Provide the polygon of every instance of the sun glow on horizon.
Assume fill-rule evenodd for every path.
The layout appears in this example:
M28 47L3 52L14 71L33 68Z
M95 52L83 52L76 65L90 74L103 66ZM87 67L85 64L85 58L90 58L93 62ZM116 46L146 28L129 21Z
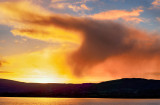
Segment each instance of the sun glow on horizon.
M55 79L49 78L38 78L36 79L32 82L41 83L58 83L59 79L58 82L56 78Z
M31 83L66 83L67 81L67 79L63 78L57 78L53 76L54 77L48 77L34 78L28 78L26 80L26 78L19 81L23 81Z
M8 60L8 63L1 68L6 71L10 71L11 73L0 74L1 78L9 79L18 81L22 82L37 83L65 83L72 82L72 77L70 73L71 72L64 72L63 70L69 69L65 63L64 65L62 61L65 60L64 54L63 56L63 51L62 51L59 49L54 50L50 48L43 49L45 50L24 54L9 57L5 58ZM60 53L61 51L62 53Z

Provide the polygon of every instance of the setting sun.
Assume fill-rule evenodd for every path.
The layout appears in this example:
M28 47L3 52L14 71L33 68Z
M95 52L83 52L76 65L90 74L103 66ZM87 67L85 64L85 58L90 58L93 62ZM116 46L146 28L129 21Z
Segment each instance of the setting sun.
M52 78L47 77L43 77L41 78L33 78L35 79L31 81L37 83L66 83L67 82L64 78L63 80L60 78L56 78L52 77Z
M37 78L32 82L43 83L57 83L58 81L52 81L54 80L51 78L46 78L48 77L44 78ZM55 80L56 80L56 78L54 79Z

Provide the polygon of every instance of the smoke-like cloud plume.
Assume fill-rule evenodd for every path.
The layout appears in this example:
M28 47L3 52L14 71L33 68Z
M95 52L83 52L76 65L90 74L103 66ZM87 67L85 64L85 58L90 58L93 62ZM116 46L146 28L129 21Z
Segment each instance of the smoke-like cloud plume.
M16 34L46 41L50 40L59 39L59 41L64 40L70 41L74 43L79 43L79 47L76 51L72 52L70 56L68 56L68 62L72 68L73 73L77 76L84 76L92 74L94 72L96 72L92 70L102 70L101 69L103 63L103 72L107 74L107 73L117 77L126 76L129 72L136 73L134 71L126 70L131 68L140 69L142 74L143 73L155 71L158 71L159 58L160 50L160 38L158 35L149 33L143 30L137 29L110 21L98 21L87 18L79 18L71 16L66 16L54 14L47 11L47 13L41 8L29 3L15 2L11 2L9 3L0 3L1 23L13 27L12 33ZM31 10L36 7L35 11ZM100 66L98 69L93 68ZM112 73L115 71L117 74ZM146 68L147 65L150 68Z

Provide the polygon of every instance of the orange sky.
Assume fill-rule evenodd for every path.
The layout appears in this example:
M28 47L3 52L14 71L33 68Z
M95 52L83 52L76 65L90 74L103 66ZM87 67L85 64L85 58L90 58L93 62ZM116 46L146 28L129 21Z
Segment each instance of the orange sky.
M159 67L160 59L159 61L160 46L159 39L160 41L159 31L147 31L141 28L135 28L139 23L148 21L139 15L145 11L140 6L131 10L111 10L84 16L75 16L68 14L58 14L42 6L43 0L35 3L32 0L28 1L22 1L20 0L12 1L0 2L0 25L9 27L12 37L21 38L21 41L16 39L14 43L25 46L25 43L29 40L33 40L28 44L26 49L31 48L35 50L21 53L17 53L6 56L2 56L0 59L0 77L3 78L27 82L36 82L45 83L49 82L68 83L97 82L121 78L146 78L159 79ZM73 9L74 12L83 11L91 11L92 9L87 6L85 1L79 3L79 8L71 3L69 7L65 4L61 4L60 9L65 8ZM48 43L43 49L40 43ZM15 51L20 52L21 48L13 48ZM158 5L158 1L154 1L151 5ZM32 48L35 42L38 46ZM6 43L2 39L0 43ZM159 17L155 18L159 21ZM124 21L119 22L119 19ZM52 3L57 2L53 0ZM37 40L42 42L36 42Z

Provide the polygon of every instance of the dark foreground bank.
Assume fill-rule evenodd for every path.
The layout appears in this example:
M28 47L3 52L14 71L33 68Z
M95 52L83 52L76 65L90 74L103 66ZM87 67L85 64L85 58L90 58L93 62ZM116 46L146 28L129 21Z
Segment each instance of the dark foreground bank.
M110 81L99 83L94 83L74 84L67 84L51 83L47 84L33 83L26 83L9 80L4 79L0 79L0 96L3 97L73 97L77 98L81 97L86 98L160 98L160 80L151 80L136 78L126 78L122 79Z

